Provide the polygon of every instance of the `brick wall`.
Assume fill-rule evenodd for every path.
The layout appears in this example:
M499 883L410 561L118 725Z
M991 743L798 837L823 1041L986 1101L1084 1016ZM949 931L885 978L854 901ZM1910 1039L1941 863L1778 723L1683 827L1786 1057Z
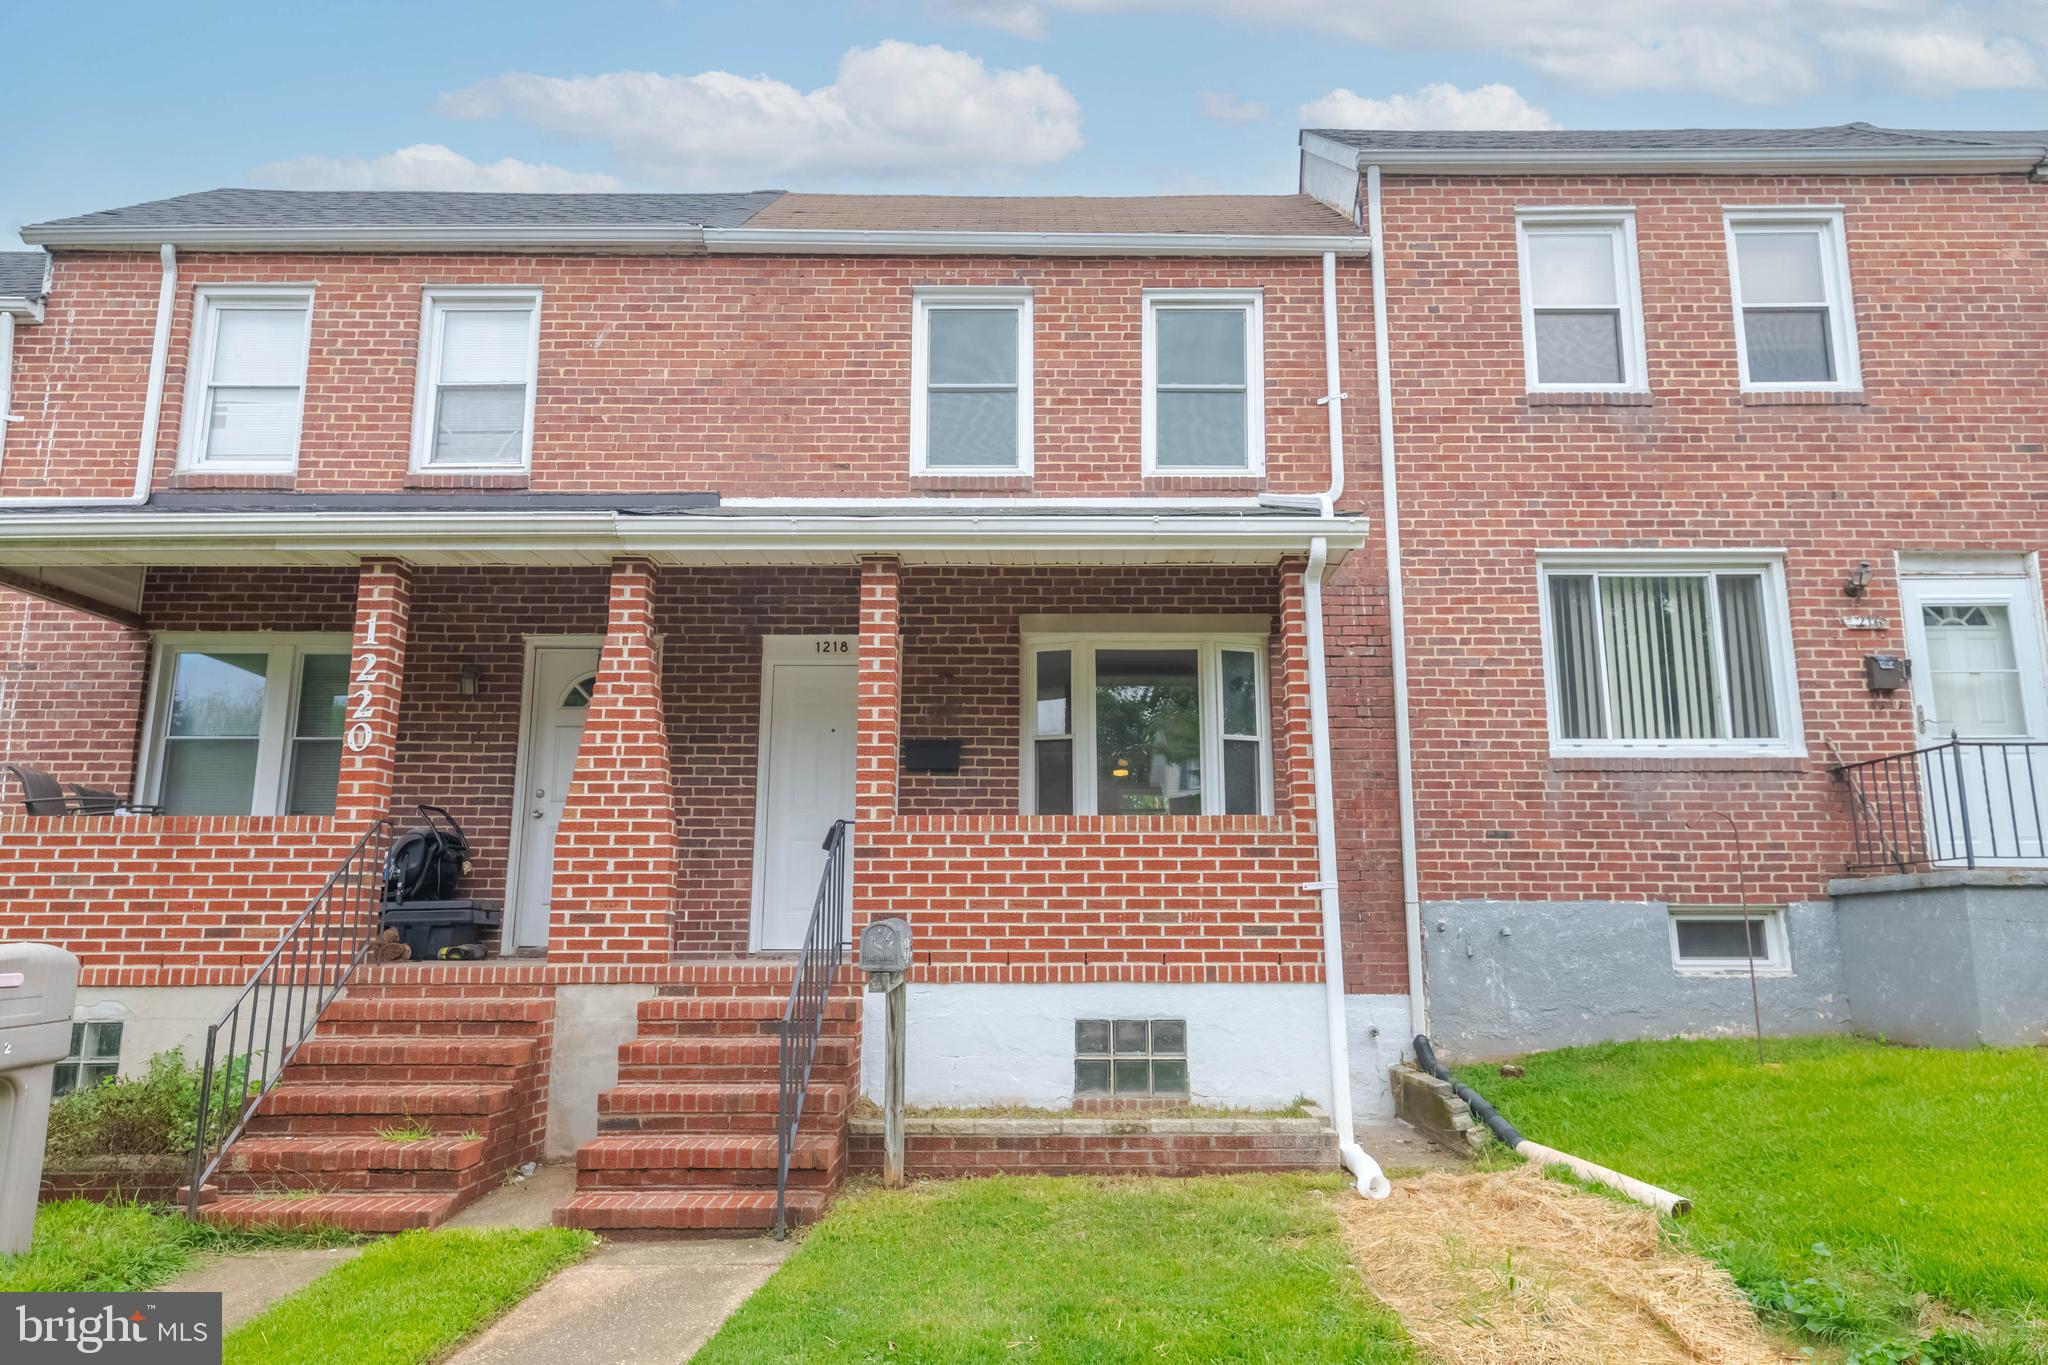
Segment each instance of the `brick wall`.
M1866 652L1904 652L1894 551L2032 552L2042 548L2048 426L2048 192L2017 177L1553 177L1500 179L1389 177L1384 190L1397 431L1400 438L1421 864L1424 897L1732 899L1732 843L1716 810L1736 815L1749 845L1752 896L1815 896L1847 843L1842 798L1826 772L1831 748L1855 758L1911 747L1911 699L1866 692L1859 663ZM1548 753L1535 572L1538 547L1784 547L1808 755L1797 760L1561 760ZM1635 206L1653 399L1647 406L1538 407L1524 397L1513 210L1543 203ZM1722 207L1764 204L1843 205L1865 385L1861 402L1746 401L1738 391ZM1877 570L1868 598L1845 599L1840 582L1864 558ZM1882 632L1847 629L1846 614L1883 616Z
M142 632L13 591L0 589L0 762L20 762L43 769L61 781L82 783L126 793L132 778L142 701L141 682L148 661L148 639ZM20 809L11 776L0 791L0 809Z

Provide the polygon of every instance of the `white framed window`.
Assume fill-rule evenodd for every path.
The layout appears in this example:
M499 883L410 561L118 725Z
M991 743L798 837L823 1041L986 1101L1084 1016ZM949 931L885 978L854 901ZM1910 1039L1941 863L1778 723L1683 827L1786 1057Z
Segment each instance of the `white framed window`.
M1269 813L1271 806L1270 711L1268 702L1266 622L1258 618L1214 618L1211 623L1140 617L1127 624L1093 618L1077 623L1037 617L1024 631L1022 809L1031 814L1178 816Z
M302 424L313 295L310 286L205 286L197 290L178 461L180 469L254 473L290 473L296 469Z
M1748 555L1553 553L1542 558L1540 604L1552 748L1555 753L1798 754L1803 746L1781 558Z
M1144 474L1241 476L1263 474L1265 466L1265 411L1263 383L1263 300L1258 289L1197 290L1156 289L1145 291L1142 354L1143 407L1141 436Z
M1752 958L1758 973L1786 974L1790 972L1789 949L1782 913L1778 907L1751 907L1746 918L1740 908L1714 907L1673 907L1669 915L1671 951L1674 967L1682 973L1717 974L1748 971Z
M523 470L531 465L541 297L538 289L433 287L425 290L415 409L412 464L415 470Z
M1028 288L932 288L915 290L912 356L911 456L913 473L1029 474L1033 467L1032 294Z
M1647 391L1647 370L1634 214L1626 209L1528 210L1516 216L1526 383L1530 391Z
M347 634L302 636L177 634L158 637L143 768L149 797L169 814L332 814L342 750L351 640Z
M1843 216L1839 209L1734 209L1724 214L1741 387L1746 390L1855 390L1862 385Z

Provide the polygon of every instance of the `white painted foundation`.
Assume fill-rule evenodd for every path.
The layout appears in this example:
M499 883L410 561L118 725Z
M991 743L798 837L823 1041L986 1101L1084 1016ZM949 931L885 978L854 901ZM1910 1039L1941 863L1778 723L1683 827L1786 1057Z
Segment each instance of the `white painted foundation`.
M1361 1121L1393 1118L1394 1110L1388 1069L1400 1060L1411 1041L1407 1031L1410 1022L1408 994L1392 995L1346 995L1347 1039L1355 1118Z
M1327 1106L1329 1069L1322 986L1316 985L1148 984L1132 983L919 985L909 984L906 1099L912 1105L960 1107L999 1104L1062 1108L1073 1102L1074 1020L1081 1018L1183 1018L1187 1021L1191 1099L1198 1103L1251 1107L1282 1107L1302 1095ZM863 1090L872 1100L880 1097L885 1012L877 1006L863 1011Z
M241 987L80 988L75 999L74 1018L119 1022L123 1025L119 1073L125 1078L144 1074L151 1056L181 1046L187 1062L196 1065L204 1056L206 1031L234 1004Z

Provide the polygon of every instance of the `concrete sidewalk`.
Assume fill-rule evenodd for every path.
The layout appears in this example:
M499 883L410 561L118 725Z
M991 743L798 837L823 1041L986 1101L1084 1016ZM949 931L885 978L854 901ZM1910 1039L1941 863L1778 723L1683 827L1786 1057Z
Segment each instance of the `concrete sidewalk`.
M449 1360L451 1365L519 1365L536 1361L574 1361L578 1365L634 1365L686 1361L784 1260L795 1243L753 1239L604 1243L586 1260L561 1272Z
M163 1286L166 1292L216 1292L222 1295L223 1331L229 1331L358 1253L361 1247L348 1246L335 1248L293 1249L286 1248L218 1255L201 1262Z

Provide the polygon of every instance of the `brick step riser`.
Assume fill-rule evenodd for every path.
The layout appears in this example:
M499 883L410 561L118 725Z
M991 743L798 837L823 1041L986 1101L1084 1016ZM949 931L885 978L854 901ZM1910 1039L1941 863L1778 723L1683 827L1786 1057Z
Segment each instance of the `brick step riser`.
M606 1192L723 1189L737 1188L773 1192L776 1186L776 1170L736 1170L729 1168L705 1168L698 1170L622 1170L578 1171L576 1187L579 1191ZM835 1189L844 1175L843 1166L830 1170L790 1170L789 1189Z
M250 1173L217 1172L213 1179L224 1194L263 1194L280 1190L349 1193L461 1193L498 1182L480 1175L480 1167L462 1171L418 1171L394 1170L336 1171L321 1170L300 1172L274 1170Z
M715 982L664 985L657 987L654 999L711 999L772 996L785 1000L792 986L792 978L786 972L779 980L766 978L751 981ZM864 985L845 985L843 976L842 983L833 989L831 996L834 1000L858 1000L863 993Z
M387 1114L287 1114L283 1115L261 1115L251 1120L246 1131L249 1136L276 1137L324 1137L328 1136L375 1137L379 1130L400 1126L404 1121L403 1116ZM471 1132L490 1140L493 1115L424 1115L416 1117L439 1137L462 1137Z
M396 1084L408 1086L443 1083L474 1085L514 1084L520 1077L520 1067L483 1064L390 1066L386 1065L336 1065L299 1063L291 1068L291 1081L306 1084Z
M686 1236L752 1235L770 1229L775 1219L772 1191L739 1207L667 1207L660 1205L658 1192L650 1192L657 1202L632 1209L579 1208L574 1197L556 1211L556 1223L601 1232L610 1240L654 1239ZM791 1225L805 1225L815 1221L824 1212L825 1196L815 1192L792 1193L786 1208ZM711 1192L678 1192L680 1199Z
M358 1000L432 999L437 1000L476 999L549 999L553 988L541 983L515 983L485 980L473 985L453 985L426 983L352 983L347 990L347 998Z
M772 1060L765 1063L621 1063L618 1078L620 1084L654 1084L687 1086L693 1084L776 1084L779 1080L779 1065ZM813 1083L852 1086L859 1082L858 1064L837 1066L813 1065L811 1073Z
M317 1039L357 1041L380 1040L397 1043L427 1039L439 1039L453 1042L467 1039L538 1038L546 1027L545 1021L512 1020L411 1020L335 1018L331 1013L322 1018L313 1037Z
M636 1038L621 1046L619 1053L620 1065L663 1064L777 1064L781 1054L778 1040L771 1038L711 1038L688 1039L674 1038ZM849 1066L859 1063L860 1043L859 1038L821 1037L814 1052L815 1065Z
M350 1211L326 1211L306 1208L298 1201L285 1200L252 1208L226 1209L215 1206L202 1208L202 1216L207 1222L236 1227L278 1226L290 1228L317 1225L339 1227L346 1231L367 1234L386 1234L431 1227L444 1220L460 1207L385 1212L376 1210Z
M598 1133L650 1136L671 1135L711 1136L727 1134L772 1135L776 1128L776 1114L771 1111L754 1113L673 1113L599 1116ZM846 1115L814 1117L807 1109L799 1125L799 1134L809 1136L836 1136L843 1131Z
M787 1005L786 1000L753 996L727 997L656 997L641 1001L636 1009L636 1020L641 1023L702 1018L744 1019L779 1025ZM860 1017L859 1001L853 998L835 998L827 1002L822 1021L826 1027L858 1025Z
M722 1017L697 1019L640 1019L635 1036L641 1039L698 1038L744 1038L777 1040L780 1036L780 1020L763 1020ZM862 1034L858 1021L828 1021L821 1028L820 1038L858 1042Z

